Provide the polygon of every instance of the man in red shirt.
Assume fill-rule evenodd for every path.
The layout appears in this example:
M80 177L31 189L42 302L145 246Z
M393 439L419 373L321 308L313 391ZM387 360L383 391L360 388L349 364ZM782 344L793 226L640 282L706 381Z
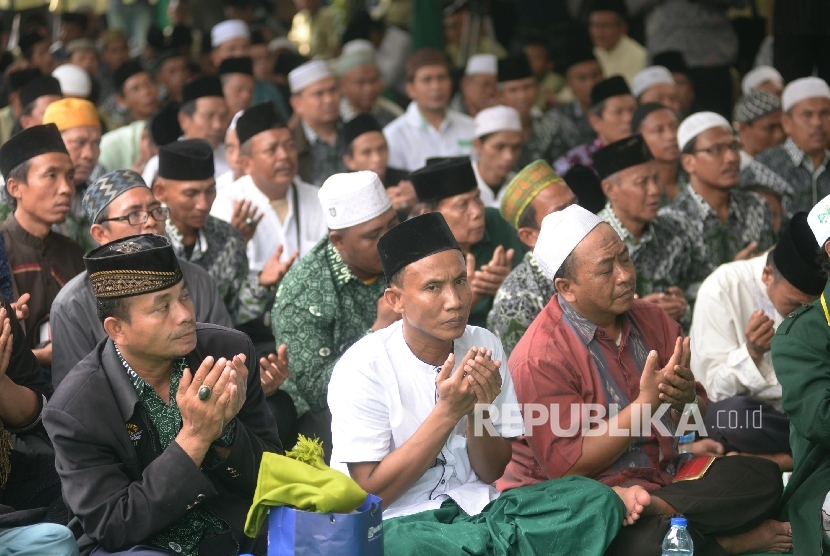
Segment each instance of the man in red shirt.
M706 408L706 392L689 370L689 339L683 339L681 327L657 306L634 298L636 275L629 251L612 228L581 207L573 206L545 217L534 253L543 271L554 280L557 292L512 352L509 364L519 403L523 406L526 435L512 439L512 459L497 487L505 490L560 477L577 475L593 478L610 486L642 485L652 496L639 522L622 529L606 554L658 555L672 515L680 513L687 517L697 553L717 555L786 550L792 546L788 524L771 520L782 489L777 465L762 459L736 456L714 460L703 477L693 481L674 482L676 473L694 456L678 452L678 433L698 429ZM600 417L591 423L577 421L589 403L600 410ZM620 170L625 169L625 157L620 156ZM591 434L583 434L590 424Z

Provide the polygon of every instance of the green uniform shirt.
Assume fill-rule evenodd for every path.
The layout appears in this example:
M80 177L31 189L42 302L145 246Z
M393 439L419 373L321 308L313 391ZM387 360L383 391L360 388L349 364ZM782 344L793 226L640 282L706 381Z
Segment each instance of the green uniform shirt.
M299 415L310 409L316 411L326 408L328 385L334 365L350 346L369 332L377 316L377 303L387 286L382 276L367 285L351 272L337 251L326 238L322 240L287 273L278 289L272 313L272 328L277 345L286 344L290 377L281 388L291 395Z
M491 261L494 251L500 244L506 251L512 248L515 252L512 260L512 269L521 263L526 249L520 241L514 228L502 218L497 209L487 207L485 211L485 230L483 239L471 247L471 253L475 256L477 270ZM468 321L469 325L485 328L488 314L493 304L494 296L485 296L472 310Z
M822 529L821 508L826 495L830 488L830 316L820 299L790 314L778 328L772 342L772 360L777 377L783 388L782 404L790 422L790 442L794 463L794 472L786 488L782 502L783 520L791 522L795 555L816 555L822 553ZM823 298L830 304L830 282L823 292Z

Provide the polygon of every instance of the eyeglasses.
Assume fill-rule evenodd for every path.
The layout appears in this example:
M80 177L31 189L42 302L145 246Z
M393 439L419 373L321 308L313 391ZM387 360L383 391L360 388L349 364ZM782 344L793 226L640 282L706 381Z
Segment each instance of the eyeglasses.
M145 210L132 212L124 216L110 218L102 220L98 222L100 224L111 221L125 221L132 226L137 226L146 223L150 216L157 222L166 220L169 215L169 209L165 207L158 207L148 211Z
M716 157L723 156L727 150L731 150L734 154L739 154L743 145L738 141L727 144L719 144L713 145L707 148L697 149L693 152L696 154L704 152Z

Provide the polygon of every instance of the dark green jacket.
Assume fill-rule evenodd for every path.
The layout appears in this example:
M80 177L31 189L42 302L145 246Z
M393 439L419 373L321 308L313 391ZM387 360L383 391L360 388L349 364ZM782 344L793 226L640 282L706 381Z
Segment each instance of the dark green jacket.
M772 342L772 359L776 374L783 388L783 407L790 421L790 441L794 462L794 472L785 490L782 502L782 519L791 521L795 555L815 556L822 553L821 506L830 487L830 318L819 299L791 314L778 328ZM823 296L830 304L830 281L825 288Z

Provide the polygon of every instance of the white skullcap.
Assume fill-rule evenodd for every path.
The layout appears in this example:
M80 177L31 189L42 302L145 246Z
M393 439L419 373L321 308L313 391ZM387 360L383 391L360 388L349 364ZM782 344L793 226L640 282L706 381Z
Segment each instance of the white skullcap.
M747 94L754 89L766 82L771 81L778 81L783 88L784 81L783 76L774 68L770 66L759 66L748 72L743 78L741 83L742 93Z
M237 122L244 112L244 110L239 110L233 117L229 125L228 130L233 130L235 131L237 126Z
M341 56L351 54L355 52L369 52L374 54L375 50L373 45L370 41L363 39L354 39L344 44L341 51Z
M827 240L830 239L830 195L818 202L809 212L807 218L807 222L819 246L823 248Z
M693 139L706 130L714 128L723 128L732 131L732 127L727 119L720 115L713 112L699 112L689 116L682 122L678 128L677 135L678 145L681 150Z
M783 91L782 96L782 107L783 111L787 112L796 104L801 101L812 98L825 98L830 99L830 88L826 82L822 79L817 77L805 77L793 81L788 84Z
M77 66L70 64L65 64L58 67L52 72L52 76L57 79L60 84L61 90L65 97L73 97L87 99L92 91L92 81L88 73L83 69Z
M496 56L492 54L477 54L470 57L467 62L465 70L465 75L485 74L498 75L498 60Z
M294 94L298 93L308 86L319 81L333 76L332 72L329 66L325 61L319 60L315 60L304 63L288 73L288 77L291 93Z
M603 222L599 217L587 210L577 205L571 205L565 209L550 214L543 219L540 232L533 253L534 257L547 277L552 280L566 259L583 239L599 224Z
M358 172L334 174L325 181L318 192L318 197L325 215L328 228L332 230L338 230L348 228L372 220L392 208L392 203L380 179L373 171L359 171Z
M480 111L475 117L474 122L474 137L479 138L485 135L492 133L511 130L521 132L523 131L519 112L514 108L502 105L497 105Z
M675 85L676 83L670 71L666 68L662 66L650 66L642 70L635 75L632 82L632 92L633 96L638 97L650 88L656 85L663 84Z
M246 23L242 20L234 19L232 20L226 20L219 23L214 26L211 31L211 42L213 49L227 41L239 38L244 38L250 40L250 32Z
M267 46L268 51L272 53L282 49L291 51L295 53L299 53L297 45L286 37L279 37L271 40Z

